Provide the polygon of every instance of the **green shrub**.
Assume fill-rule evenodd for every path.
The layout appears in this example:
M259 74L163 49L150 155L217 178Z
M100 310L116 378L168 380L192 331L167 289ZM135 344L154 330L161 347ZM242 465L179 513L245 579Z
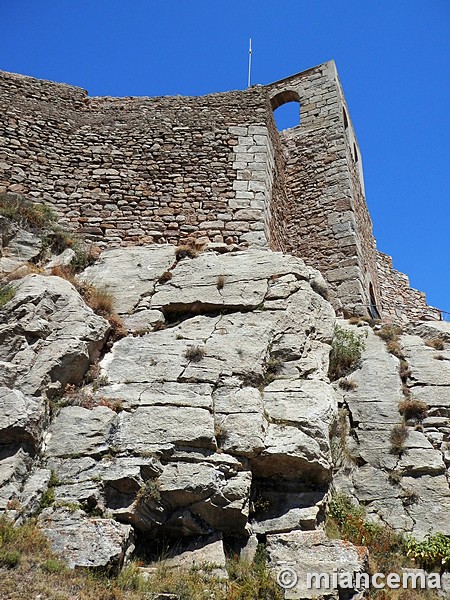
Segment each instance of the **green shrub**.
M404 551L403 538L389 527L370 522L366 520L364 507L354 505L350 499L344 494L339 494L333 498L329 505L325 528L328 535L333 538L339 537L359 546L366 546L369 552L371 572L391 572L408 562Z
M330 355L329 376L331 381L334 381L349 374L357 367L365 346L364 336L356 334L352 331L336 326L335 328Z
M15 294L15 289L10 285L1 285L0 283L0 308L7 304L14 296Z
M21 560L21 553L13 550L9 551L0 551L0 567L3 567L11 569L17 567Z
M438 569L442 571L446 571L450 570L450 537L441 533L437 533L433 535L429 534L421 543L409 536L405 541L405 545L408 558L409 557L417 563L423 568L431 571Z
M64 572L67 568L65 564L57 559L50 558L48 559L42 563L41 567L45 572L50 573L59 573Z

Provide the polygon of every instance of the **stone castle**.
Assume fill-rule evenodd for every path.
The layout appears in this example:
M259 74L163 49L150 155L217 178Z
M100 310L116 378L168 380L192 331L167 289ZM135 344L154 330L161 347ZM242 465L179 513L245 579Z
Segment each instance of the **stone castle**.
M411 288L407 277L393 269L391 257L377 251L365 198L361 155L333 60L269 85L199 97L91 97L81 88L0 72L0 191L19 193L54 206L62 223L70 225L101 246L179 243L191 238L206 237L213 242L267 247L298 256L322 272L330 285L333 303L338 312L365 314L391 319L440 318L439 311L427 306L424 294ZM273 111L287 102L299 102L300 125L280 132L275 125Z

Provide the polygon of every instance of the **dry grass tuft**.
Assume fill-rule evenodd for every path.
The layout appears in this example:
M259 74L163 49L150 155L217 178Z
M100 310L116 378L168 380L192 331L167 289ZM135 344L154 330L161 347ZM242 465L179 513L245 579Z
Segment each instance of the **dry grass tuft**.
M190 361L196 363L200 362L205 356L206 352L205 348L198 346L191 346L186 349L184 356Z
M177 262L183 259L184 258L194 258L198 256L199 252L200 251L196 249L191 246L186 244L187 245L181 245L177 247L175 254L176 260Z
M114 314L114 299L111 293L104 289L97 288L92 286L87 292L85 296L85 301L92 309L95 313L101 316L108 317Z
M391 324L387 324L382 327L375 333L382 339L386 342L391 342L389 341L397 340L402 333L402 328L399 326Z
M399 405L399 411L406 421L412 420L419 421L419 422L426 418L427 414L428 408L427 404L420 400L411 398L405 398Z
M173 275L171 271L165 271L158 279L158 281L160 284L164 284L168 282L172 279Z
M394 425L392 429L390 434L391 452L392 454L401 455L405 450L405 443L409 433L408 429L404 423L399 423L401 424Z
M216 286L219 291L223 289L225 284L225 276L223 275L219 275L217 278Z
M435 349L441 351L445 349L445 345L444 340L438 337L435 337L425 342L426 345Z
M402 381L404 384L407 380L407 379L411 377L411 370L407 361L403 358L401 360L400 358L399 374Z
M357 383L351 379L347 378L343 378L339 380L339 387L345 391L352 391L357 389Z

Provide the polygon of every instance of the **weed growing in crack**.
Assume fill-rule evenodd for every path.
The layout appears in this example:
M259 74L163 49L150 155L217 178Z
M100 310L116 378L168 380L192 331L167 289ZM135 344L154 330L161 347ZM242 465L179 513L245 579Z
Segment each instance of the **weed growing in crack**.
M406 421L412 420L421 422L426 418L427 414L428 408L427 404L420 400L408 397L404 399L399 405L399 411L405 420Z
M405 450L405 443L409 433L407 426L403 423L399 423L401 424L394 425L391 431L390 435L391 453L396 455L401 456Z
M336 326L332 343L332 348L330 354L329 375L331 382L347 375L358 366L365 344L364 336L356 334L352 331Z
M348 378L341 378L339 381L339 387L345 391L352 391L356 390L358 386L356 382L353 380L347 377Z
M198 346L189 346L186 350L184 354L185 357L191 362L197 363L201 361L206 355L206 351L205 348Z
M426 345L440 351L445 349L445 345L444 340L438 337L435 337L425 342Z

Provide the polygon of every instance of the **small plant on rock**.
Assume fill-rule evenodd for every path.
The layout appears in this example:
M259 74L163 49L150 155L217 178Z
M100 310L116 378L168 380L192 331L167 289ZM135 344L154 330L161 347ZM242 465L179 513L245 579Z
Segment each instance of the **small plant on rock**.
M191 362L195 362L195 363L199 362L205 357L206 353L206 352L205 348L198 346L189 346L186 350L184 356Z
M172 279L173 275L171 271L166 271L158 278L158 282L161 284L164 284L168 282Z
M223 289L225 284L225 279L224 275L220 275L217 277L216 286L219 291Z
M187 245L181 245L177 247L175 254L176 260L177 262L183 259L184 258L194 258L198 256L198 250L186 244Z
M408 429L404 423L401 423L394 426L391 431L390 435L391 451L392 454L401 455L405 450L405 443L409 433Z
M15 294L15 290L13 286L9 285L4 285L0 284L0 308L2 307L13 298Z
M353 380L347 377L348 378L341 378L339 381L339 387L345 391L353 391L357 389L357 383Z
M330 354L329 376L332 382L347 375L357 367L365 346L364 336L356 334L352 331L336 326L332 343L332 348Z
M440 338L439 337L435 337L425 342L426 345L433 348L437 350L444 350L445 346L445 345L444 341Z
M426 418L427 414L428 408L427 404L422 401L418 399L410 398L405 398L399 405L399 411L406 421L412 420L421 422Z
M160 490L159 486L159 482L152 479L149 479L139 490L136 498L140 503L151 502L159 502L161 498Z
M268 359L265 366L264 384L267 385L276 379L283 369L284 363L281 357L271 355Z
M92 309L96 314L106 317L111 316L114 312L114 299L111 293L106 290L92 287L89 292L86 296L85 299L87 303Z
M397 340L402 333L402 327L392 324L388 324L383 326L375 333L386 342L391 342L389 341Z

